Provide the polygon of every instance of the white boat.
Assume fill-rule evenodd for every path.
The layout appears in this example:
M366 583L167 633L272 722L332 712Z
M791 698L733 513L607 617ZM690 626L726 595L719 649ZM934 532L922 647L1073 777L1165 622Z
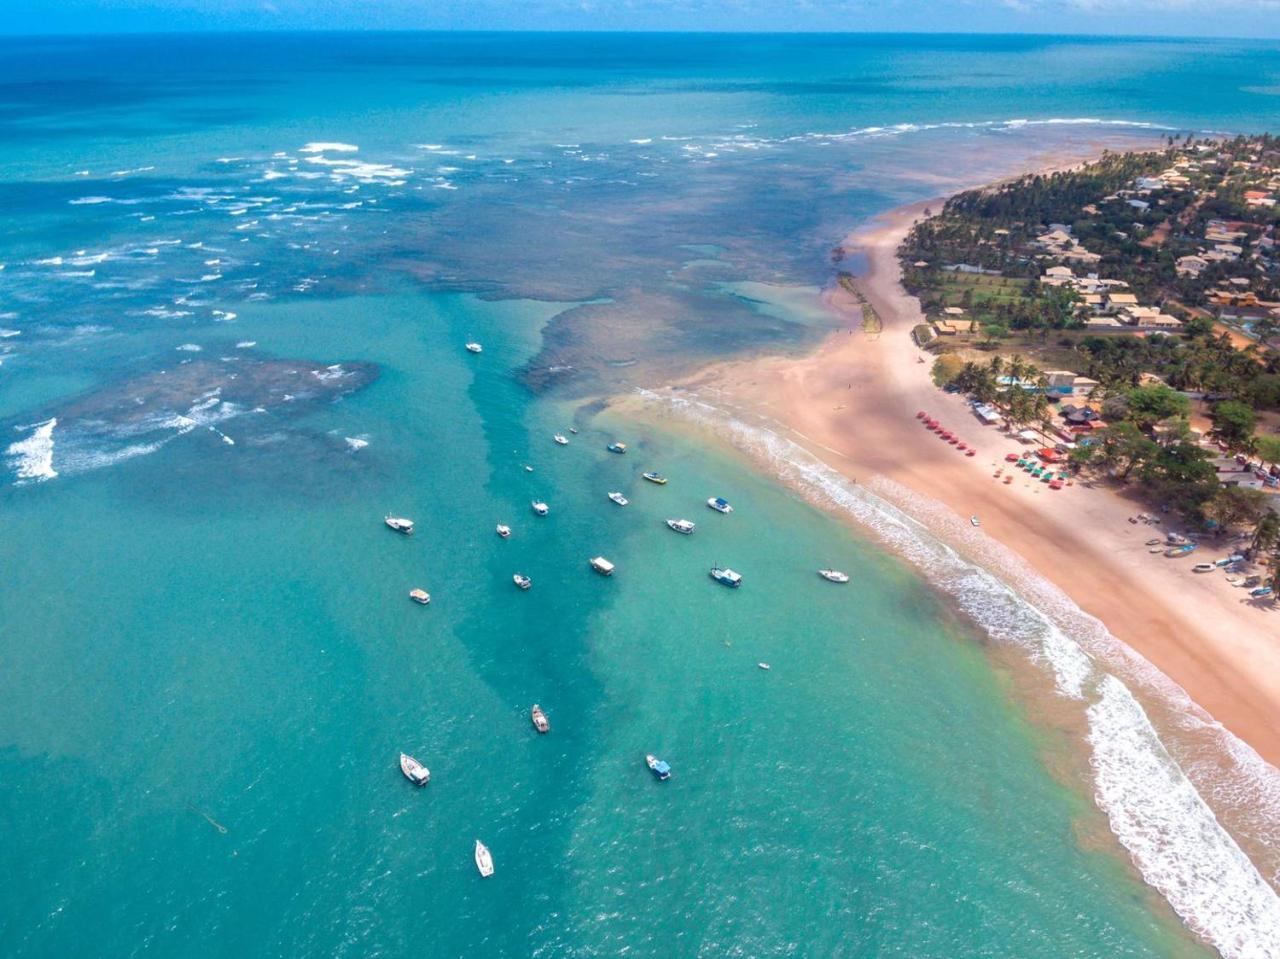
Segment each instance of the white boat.
M531 588L532 582L530 578L520 573L513 574L513 581L516 586L522 590L527 590Z
M593 558L589 561L591 568L602 575L609 576L613 574L615 567L613 564L602 556L598 556Z
M494 866L490 850L481 841L477 839L475 845L474 857L477 868L481 876L486 878L494 875Z
M407 535L413 534L414 529L414 522L410 519L399 517L395 517L388 514L384 519L385 524L394 531Z
M770 663L765 662L758 662L757 665L761 670L767 671L771 669Z
M670 778L671 774L671 770L668 763L649 753L645 758L646 764L649 769L657 779L664 781Z
M843 572L833 569L819 569L818 574L828 581L835 583L845 583L849 582L849 576Z
M666 519L666 525L672 530L685 535L692 534L696 528L696 524L686 519Z
M531 711L531 721L538 733L543 734L548 733L551 727L549 721L544 712L538 704L533 704Z
M607 449L611 452L621 454L625 454L627 450L627 446L624 442L615 441L607 445Z
M482 353L483 349L482 345L477 342L473 341L465 344L466 351L476 354Z
M726 514L733 512L733 507L724 499L720 497L712 497L707 500L707 506L719 512Z
M570 428L569 431L572 434L577 435L578 431L576 428Z
M976 527L980 527L981 525L980 519L975 515L970 517L970 521L972 526Z
M608 498L619 506L624 506L628 505L629 501L620 491L613 491L608 493Z
M568 438L560 434L555 434L553 437L554 441L559 445L569 445L569 442Z
M534 513L539 516L545 516L549 514L549 507L544 501L532 501L531 506Z
M1212 563L1206 562L1204 563L1199 563L1192 567L1192 571L1196 573L1209 573L1214 571L1217 567Z
M426 591L420 588L416 588L410 591L409 596L413 602L423 605L428 605L431 600L430 594Z
M741 575L730 569L713 565L710 570L709 575L714 579L722 584L731 588L739 588L742 581Z
M511 537L511 527L501 524L496 525L496 532L498 536L505 539Z
M425 766L409 755L400 753L400 765L403 775L417 786L424 786L429 782L430 772Z

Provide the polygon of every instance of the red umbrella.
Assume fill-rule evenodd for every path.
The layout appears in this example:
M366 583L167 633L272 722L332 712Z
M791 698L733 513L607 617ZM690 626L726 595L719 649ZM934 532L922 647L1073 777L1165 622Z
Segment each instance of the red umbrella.
M1008 453L1005 458L1006 462L1016 462L1020 458L1019 454L1015 453Z

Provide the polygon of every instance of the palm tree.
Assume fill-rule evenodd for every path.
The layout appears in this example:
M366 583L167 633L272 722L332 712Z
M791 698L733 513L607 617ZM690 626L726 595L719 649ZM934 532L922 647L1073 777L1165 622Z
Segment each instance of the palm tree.
M1249 551L1252 556L1268 552L1280 544L1280 516L1270 509L1267 509L1255 526L1250 545Z

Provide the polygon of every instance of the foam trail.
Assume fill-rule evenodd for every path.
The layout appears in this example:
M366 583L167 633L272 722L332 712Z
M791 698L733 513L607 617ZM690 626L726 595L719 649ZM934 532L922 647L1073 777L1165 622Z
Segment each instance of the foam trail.
M796 443L767 428L749 424L702 400L638 391L640 395L705 428L767 465L784 481L815 502L850 515L928 575L931 584L951 596L977 625L997 640L1016 646L1051 671L1060 694L1085 704L1095 800L1145 880L1160 892L1186 924L1229 959L1277 959L1280 955L1280 898L1209 807L1186 772L1165 746L1140 703L1112 670L1154 679L1155 692L1191 705L1183 691L1108 633L1050 584L1017 591L985 568L968 561L909 514L865 487L850 481ZM1260 760L1246 745L1219 728L1235 766L1222 777L1230 782L1254 777L1253 796L1275 796L1280 772ZM1207 724L1203 712L1190 707L1190 721ZM1046 598L1058 606L1051 617L1042 607Z
M53 465L54 440L53 432L58 423L56 417L27 428L33 431L25 439L12 443L6 451L19 482L42 481L55 478L58 474Z

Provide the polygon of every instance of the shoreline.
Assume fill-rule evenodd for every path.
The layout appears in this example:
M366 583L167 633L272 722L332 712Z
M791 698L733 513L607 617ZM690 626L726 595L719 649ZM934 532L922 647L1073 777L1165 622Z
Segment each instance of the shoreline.
M1011 486L992 476L1018 441L976 420L963 398L937 390L909 332L923 319L918 302L901 287L897 249L908 228L944 197L892 209L859 228L840 244L867 264L853 285L881 317L882 332L863 332L858 295L833 282L822 297L843 325L806 356L768 355L723 361L651 393L639 405L659 403L746 454L803 496L864 530L919 569L946 599L981 630L1054 679L1057 698L1029 704L1033 712L1057 712L1056 700L1077 716L1070 729L1092 774L1083 783L1144 879L1161 892L1188 927L1229 956L1233 939L1277 907L1274 879L1280 870L1280 648L1267 633L1276 624L1274 610L1249 602L1219 577L1194 576L1188 564L1148 554L1144 544L1155 528L1127 522L1144 505L1116 490L1079 485L1053 492L1020 474ZM1042 621L1034 637L1020 635L973 603L999 601L1001 588L1025 607L1015 614ZM978 452L965 458L918 424L918 409L940 417ZM974 573L990 580L980 601L948 583ZM958 563L936 578L931 571L941 554L921 545L925 535ZM1187 870L1199 880L1193 893L1184 888ZM970 527L969 515L981 517L981 530Z

